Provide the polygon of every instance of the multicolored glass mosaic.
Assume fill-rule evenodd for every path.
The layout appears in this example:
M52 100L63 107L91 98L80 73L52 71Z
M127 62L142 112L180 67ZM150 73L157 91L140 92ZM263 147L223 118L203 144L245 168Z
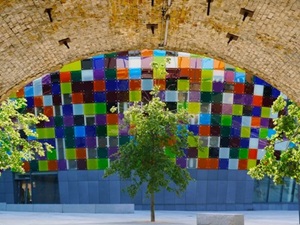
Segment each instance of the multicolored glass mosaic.
M213 59L188 53L159 50L135 51L121 52L99 55L66 65L58 72L46 75L28 84L11 97L26 97L28 105L26 111L36 113L41 112L48 116L50 121L40 123L36 128L40 141L49 143L56 148L51 152L46 152L44 157L39 157L33 161L24 164L26 171L86 170L101 170L108 167L113 154L117 152L119 146L127 142L130 137L127 130L120 126L123 116L123 112L129 107L129 103L135 101L147 101L154 85L160 85L160 98L166 102L169 109L174 110L185 107L194 117L190 120L189 129L203 141L204 150L198 150L191 142L189 148L185 150L185 157L176 159L177 163L182 167L201 169L245 170L255 166L264 155L264 148L267 142L267 137L273 134L272 118L279 116L271 113L270 108L274 100L282 93L278 90L259 78L248 74L241 69ZM151 68L151 61L163 62L166 57L170 57L171 61L167 66L168 75L164 77L158 76ZM284 143L277 146L277 155L284 148ZM116 106L119 110L115 113L109 112L112 106Z

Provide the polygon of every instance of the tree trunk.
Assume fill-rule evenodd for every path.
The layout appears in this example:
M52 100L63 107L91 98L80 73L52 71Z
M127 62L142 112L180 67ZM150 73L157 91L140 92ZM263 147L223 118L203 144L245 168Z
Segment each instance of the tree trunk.
M155 198L154 193L151 193L151 207L150 205L151 213L151 222L155 222Z

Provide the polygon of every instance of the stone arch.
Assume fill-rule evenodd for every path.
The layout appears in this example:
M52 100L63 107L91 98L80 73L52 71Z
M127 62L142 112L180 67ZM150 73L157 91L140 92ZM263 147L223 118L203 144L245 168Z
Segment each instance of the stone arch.
M162 18L162 6L166 6L168 0L155 0L151 7L151 1L141 0L62 0L58 1L48 0L23 1L12 0L8 1L0 1L0 91L1 99L8 96L11 91L44 74L57 70L63 65L70 62L102 53L146 48L155 49L163 42L165 33L165 22ZM299 51L300 35L300 4L299 0L279 1L267 0L263 1L255 0L231 1L215 0L211 3L209 16L207 16L208 1L188 0L171 0L171 5L166 12L170 19L166 45L161 48L166 49L201 54L221 60L244 69L248 72L257 75L285 93L296 102L300 102L300 93L298 82L300 67L300 55ZM252 17L246 17L244 21L241 12L242 7L254 12ZM70 38L68 48L63 44L59 44L59 40ZM158 24L153 34L151 29L147 29L147 24ZM235 35L239 38L228 43L231 34ZM52 23L46 9L51 12Z

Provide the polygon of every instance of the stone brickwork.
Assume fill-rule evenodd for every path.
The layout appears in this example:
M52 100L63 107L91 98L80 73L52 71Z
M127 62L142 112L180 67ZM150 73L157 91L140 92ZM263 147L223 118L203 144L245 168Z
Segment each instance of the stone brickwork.
M34 0L30 1L8 0L0 0L0 93L1 99L8 96L11 91L42 75L59 69L64 64L83 58L102 53L149 48L156 49L163 40L165 29L161 9L163 4L167 4L168 0L154 0L154 7L149 0ZM197 53L221 60L244 69L250 73L255 74L287 94L290 99L300 102L299 76L300 64L300 0L214 0L211 4L209 17L207 13L207 0L171 0L171 5L166 13L170 18L167 43L164 49ZM252 17L248 17L243 21L243 17L240 13L241 7L255 12ZM238 39L227 44L228 40L227 33L237 35ZM158 24L153 34L145 25L149 23ZM59 40L70 38L69 49L64 45L60 45ZM44 9L51 8L52 23Z

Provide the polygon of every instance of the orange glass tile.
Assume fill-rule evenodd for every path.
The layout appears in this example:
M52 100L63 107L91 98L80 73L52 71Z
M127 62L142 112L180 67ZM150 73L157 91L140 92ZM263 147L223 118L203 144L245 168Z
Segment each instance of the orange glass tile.
M219 159L215 158L210 158L209 160L208 158L207 167L209 169L218 169L219 167Z
M118 124L118 114L107 114L106 116L106 120L107 124L111 125L115 125Z
M74 104L78 104L83 103L83 93L73 93L72 96L72 103Z
M249 160L245 159L239 159L238 168L240 170L247 170L247 166L248 162L247 161Z
M66 83L71 82L71 72L67 71L69 72L60 72L60 82L64 83L66 82L68 82Z
M53 107L51 106L44 106L43 114L44 114L48 117L53 117L54 113L53 112Z
M165 90L166 86L166 80L164 79L154 79L153 85L155 86L159 86L159 90Z
M41 96L38 96L34 97L34 103L35 107L42 107L43 105L43 97Z
M24 88L19 89L16 93L16 96L19 98L24 97Z
M198 158L198 169L207 169L207 167L208 159L206 159Z
M57 171L58 169L58 164L57 160L49 160L48 163L48 170L51 171Z
M95 93L96 92L100 92L98 91L102 92L105 91L106 87L105 85L105 81L103 80L95 80L93 85Z
M189 78L194 74L192 74L192 70L188 68L181 68L180 71L179 76L182 78L186 78L184 77Z
M225 63L221 61L219 61L215 59L214 60L214 69L217 70L224 70L225 68Z
M199 126L199 135L202 136L210 136L210 126L205 126L204 124L203 126Z
M199 83L201 80L201 69L190 69L189 73L189 77L190 83Z
M130 80L129 83L129 89L132 90L141 90L141 80Z
M248 159L257 159L257 149L249 149L248 154Z
M253 98L253 102L252 105L255 106L262 106L262 102L263 100L262 96L255 96L254 94Z
M76 150L76 158L79 159L86 159L86 149L84 148L79 148L77 149Z
M252 117L251 124L252 127L260 127L260 122L261 118L259 117Z
M141 51L141 56L144 57L149 57L153 56L153 50L150 50L146 49Z
M190 58L188 57L178 57L178 67L181 68L190 68Z
M117 79L121 80L122 79L128 79L128 73L129 75L128 68L120 68L118 69L117 70Z
M24 162L23 163L23 167L25 171L25 172L29 172L30 170L30 163L26 161Z

